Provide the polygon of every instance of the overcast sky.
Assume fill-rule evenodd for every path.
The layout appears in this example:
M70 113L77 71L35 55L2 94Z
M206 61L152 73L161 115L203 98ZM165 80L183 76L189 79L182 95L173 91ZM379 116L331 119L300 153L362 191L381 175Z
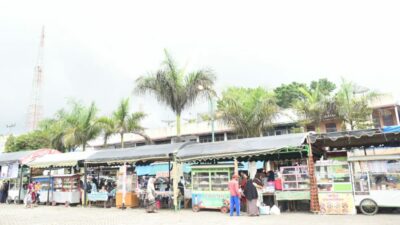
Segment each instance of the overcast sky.
M42 101L45 116L51 116L71 98L88 103L95 101L103 114L108 114L115 108L122 97L132 97L132 110L144 109L149 115L144 124L147 128L165 126L161 121L174 118L169 109L157 104L151 97L131 96L135 78L157 69L162 61L164 48L168 49L179 63L191 69L212 68L218 76L217 87L219 91L228 86L264 86L271 89L281 84L293 81L306 82L323 77L339 83L341 76L373 89L392 93L399 98L400 70L400 3L396 1L240 1L205 0L199 1L182 0L138 1L14 1L0 0L0 134L7 132L6 124L17 123L13 131L19 133L24 131L32 89L33 69L37 59L39 40L42 24L46 28ZM200 103L197 107L187 110L185 117L207 110L207 103Z

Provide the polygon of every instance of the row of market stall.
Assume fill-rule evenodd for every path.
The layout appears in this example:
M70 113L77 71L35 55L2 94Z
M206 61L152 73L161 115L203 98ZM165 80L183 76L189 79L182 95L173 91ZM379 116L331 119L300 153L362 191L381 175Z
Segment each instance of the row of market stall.
M102 203L119 207L136 207L142 205L146 194L145 190L147 178L152 176L157 178L156 187L159 207L167 207L185 205L191 205L194 211L207 208L226 210L229 197L227 185L233 174L245 172L252 178L258 178L262 181L264 201L265 205L276 205L289 210L299 210L303 209L324 214L356 214L356 206L365 214L375 214L379 207L400 207L400 131L392 127L390 130L368 130L323 134L306 133L243 139L211 143L182 143L159 145L149 145L124 149L115 149L57 154L48 154L41 157L33 157L26 162L18 154L11 157L13 153L0 154L1 179L7 179L16 183L9 189L18 191L18 198L14 195L10 200L20 201L24 191L23 186L30 180L40 184L40 202L47 203L77 204Z

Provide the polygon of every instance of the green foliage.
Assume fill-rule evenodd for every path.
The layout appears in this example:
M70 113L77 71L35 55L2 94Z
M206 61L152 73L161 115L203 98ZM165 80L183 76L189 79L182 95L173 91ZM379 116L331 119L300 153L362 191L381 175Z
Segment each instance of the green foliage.
M108 130L113 133L119 133L121 137L121 147L124 148L124 140L123 138L125 133L134 133L144 137L147 142L152 142L148 136L144 134L144 130L140 123L146 116L143 112L136 112L131 114L129 111L130 109L129 98L125 98L127 99L122 99L117 109L113 113L113 117L107 120L100 121L103 125L103 129L105 136ZM106 130L104 130L104 125L106 126ZM106 139L105 142L106 144Z
M312 81L310 85L310 89L313 90L317 90L315 89L319 88L320 92L325 95L329 95L336 89L336 85L332 82L325 78L323 78L316 81Z
M374 92L368 91L361 93L357 93L357 85L351 82L347 81L343 79L338 92L335 97L336 108L339 118L349 125L351 130L358 129L363 129L371 126L370 119L372 113L372 109L369 106L370 101L374 99L380 95Z
M218 110L222 113L222 117L225 122L233 126L238 134L248 137L253 137L260 136L264 129L272 125L272 121L275 117L278 111L278 108L274 94L261 87L252 89L253 88L244 88L230 87L222 93L222 97L218 102Z
M176 114L177 120L177 135L180 136L180 120L181 114L184 109L193 105L199 96L208 97L215 94L212 88L216 79L214 73L210 70L203 69L187 73L184 68L179 68L176 62L172 58L169 53L165 49L165 58L161 68L154 73L147 76L142 76L137 79L136 82L135 92L142 94L147 94L145 93L153 94L159 102L167 105Z
M8 152L12 152L28 150L34 150L44 148L49 148L51 147L51 143L49 138L47 134L41 131L34 131L29 133L20 135L17 137L15 137L11 135L7 140L5 147L5 151Z
M275 95L276 95L277 103L281 108L288 108L292 107L293 104L304 97L302 93L299 89L301 88L306 89L308 89L306 84L294 82L293 82L289 84L283 84L280 86L274 89Z
M300 87L299 90L303 95L304 97L296 102L293 106L297 113L300 118L300 124L304 126L310 124L314 125L317 129L327 111L330 102L329 97L325 95L318 85L314 89L308 90L304 88Z

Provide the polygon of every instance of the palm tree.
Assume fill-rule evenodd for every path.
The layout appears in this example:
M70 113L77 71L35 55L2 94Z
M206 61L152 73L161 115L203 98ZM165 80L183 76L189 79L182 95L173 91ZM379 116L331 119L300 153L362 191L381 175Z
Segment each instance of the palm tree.
M102 117L98 119L98 124L99 122L102 131L104 143L103 146L105 149L107 146L107 142L110 136L116 133L116 124L114 119L113 121L113 118L106 117Z
M181 115L184 109L193 105L199 96L208 97L215 94L212 88L216 78L212 71L204 69L191 72L186 74L185 68L179 68L175 62L166 50L164 50L165 58L161 68L154 73L147 76L142 76L137 79L136 82L135 92L142 94L150 93L154 95L158 101L165 104L175 113L177 125L176 130L177 136L180 136L181 132Z
M137 134L143 137L146 141L147 142L151 142L151 140L148 136L144 134L144 128L140 126L140 121L146 116L145 114L141 112L137 112L130 114L129 111L129 104L130 98L125 98L127 99L122 99L116 111L114 111L113 116L113 120L115 124L115 128L116 132L120 134L121 140L121 148L124 148L124 134L127 133L132 133Z
M247 88L230 88L223 92L221 100L218 103L218 108L222 115L223 120L234 127L237 133L246 137L253 137L262 136L265 129L270 126L278 111L278 107L275 96L270 92L265 89L260 87L255 89Z
M83 152L85 151L87 142L95 138L100 134L101 128L98 122L96 117L97 109L93 102L89 107L85 107L79 104L75 103L71 112L66 114L63 122L65 129L62 135L62 138L65 146L68 146L73 148L82 145Z
M352 82L343 79L339 90L335 97L336 108L338 116L346 123L349 125L351 130L358 129L362 129L367 127L372 124L370 124L370 117L372 113L372 109L369 105L370 102L379 96L379 94L372 92L368 90L361 90L361 88Z
M294 103L293 107L297 113L300 118L301 122L304 126L311 124L315 127L317 132L319 130L319 126L323 119L327 111L329 104L329 96L325 95L323 91L321 90L319 85L315 85L317 86L313 89L307 89L303 87L300 87L299 90L303 95L301 99Z

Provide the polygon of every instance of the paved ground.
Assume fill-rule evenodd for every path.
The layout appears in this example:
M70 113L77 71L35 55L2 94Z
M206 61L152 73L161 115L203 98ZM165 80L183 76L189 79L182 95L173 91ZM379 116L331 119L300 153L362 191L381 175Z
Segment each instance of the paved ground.
M233 217L214 211L203 211L198 213L194 213L190 210L183 210L177 213L169 210L163 210L155 214L146 214L143 209L131 209L123 210L115 209L70 207L58 206L54 207L48 206L41 206L30 209L26 209L19 205L6 205L2 204L0 207L0 225L113 225L130 225L134 224L143 225L185 225L224 224L235 225L252 224L250 225L265 224L278 225L282 224L289 225L355 225L359 224L366 225L400 225L400 214L380 214L373 216L355 215L357 216L328 216L314 215L306 213L285 213L278 216L271 216L249 217L244 215L240 217Z

